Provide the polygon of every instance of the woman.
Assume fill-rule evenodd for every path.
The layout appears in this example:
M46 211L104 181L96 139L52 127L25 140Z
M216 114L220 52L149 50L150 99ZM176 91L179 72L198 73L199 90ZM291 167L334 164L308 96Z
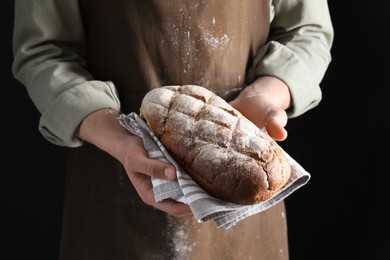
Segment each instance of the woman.
M287 138L286 126L288 118L296 117L315 107L321 100L320 83L331 60L330 49L334 37L327 2L323 0L266 1L262 0L224 1L219 0L205 1L173 0L161 1L105 1L15 0L14 46L13 74L26 88L33 102L41 113L39 130L46 139L56 145L69 147L69 158L63 216L60 259L274 259L288 259L287 227L283 202L242 221L229 230L218 229L211 223L196 223L187 205L171 200L155 203L152 190L151 176L163 179L176 179L173 165L147 158L141 138L132 135L117 123L120 113L139 112L140 102L147 91L160 86L194 84L206 87L222 97L276 140L282 141Z

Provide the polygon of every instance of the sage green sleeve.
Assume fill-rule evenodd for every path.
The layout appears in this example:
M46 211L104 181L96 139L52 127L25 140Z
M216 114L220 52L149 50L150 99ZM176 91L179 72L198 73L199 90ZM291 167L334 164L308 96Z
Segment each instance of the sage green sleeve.
M259 53L255 58L255 62L254 77L266 75L274 76L282 80L288 85L292 98L292 106L288 113L290 118L298 116L317 106L322 98L322 93L320 84L331 61L331 48L333 43L334 33L328 4L326 0L275 0L271 2L271 22L270 41Z
M54 144L61 146L75 147L80 146L83 142L75 137L74 133L81 122L88 114L103 108L113 108L119 110L120 103L113 83L94 80L85 68L84 52L85 42L83 28L77 0L69 0L65 1L59 0L15 0L15 14L13 38L13 44L14 60L12 66L13 76L24 85L30 98L41 114L39 125L39 130L44 137Z
M61 146L76 147L82 145L82 141L74 137L74 132L83 119L89 114L99 109L106 108L120 109L120 104L115 87L112 82L95 81L85 68L85 42L78 0L69 0L65 1L57 0L15 0L15 14L13 42L14 61L12 69L15 77L24 85L31 99L41 114L39 125L39 130L46 139L53 143ZM289 117L297 116L318 104L321 99L321 91L319 85L330 62L330 49L333 38L333 31L326 0L296 0L282 1L272 1L272 17L270 42L261 50L256 58L255 76L272 75L282 79L289 86L292 96L293 108L290 112Z

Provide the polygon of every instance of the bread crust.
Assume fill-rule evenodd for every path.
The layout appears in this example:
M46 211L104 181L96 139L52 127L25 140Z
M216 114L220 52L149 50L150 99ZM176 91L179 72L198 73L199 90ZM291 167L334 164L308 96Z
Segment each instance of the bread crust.
M218 198L238 204L247 205L258 203L268 199L282 188L290 178L291 172L291 167L285 155L277 145L275 141L224 100L204 87L195 85L183 85L181 86L167 86L153 89L147 93L143 99L140 109L140 115L166 148L183 168L205 191Z

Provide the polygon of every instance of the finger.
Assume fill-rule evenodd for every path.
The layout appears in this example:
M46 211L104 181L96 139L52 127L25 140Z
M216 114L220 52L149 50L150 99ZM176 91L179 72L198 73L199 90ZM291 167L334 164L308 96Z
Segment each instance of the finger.
M127 172L127 173L132 184L143 201L148 205L153 204L154 200L153 193L153 188L150 176L141 173L133 172Z
M157 159L152 159L148 158L146 154L142 151L134 152L128 155L128 159L126 159L125 167L127 172L135 172L142 173L146 175L160 179L167 180L176 180L176 171L175 167L171 164Z
M280 109L278 109L270 112L266 119L265 123L265 127L267 132L273 139L278 141L282 141L286 139L288 134L285 128L285 127L287 123L287 115L285 111Z
M132 183L143 202L148 205L152 206L173 216L178 217L184 216L188 216L192 215L192 212L188 205L169 199L165 200L161 202L156 202L154 196L153 187L149 176L143 174L137 173L130 173L129 177Z
M138 161L139 165L135 166L137 167L137 172L140 172L152 177L159 178L157 179L172 180L176 180L176 169L173 165L160 160L154 159L145 158L143 159Z
M178 217L193 216L193 214L189 206L183 203L175 201L171 199L167 199L161 202L156 202L153 206L158 209L163 211L171 215L171 216Z

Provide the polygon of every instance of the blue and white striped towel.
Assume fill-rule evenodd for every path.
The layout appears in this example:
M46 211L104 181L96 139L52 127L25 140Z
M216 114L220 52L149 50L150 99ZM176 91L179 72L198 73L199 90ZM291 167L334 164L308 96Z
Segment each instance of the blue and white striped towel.
M150 158L157 159L173 164L177 170L177 181L169 181L152 178L152 183L156 201L161 201L168 198L188 204L198 222L203 222L213 220L217 227L223 227L227 229L231 227L239 221L245 218L265 210L276 204L307 183L311 177L309 173L285 152L292 168L292 173L290 179L284 187L276 194L266 201L252 205L244 206L221 200L210 195L196 184L192 179L177 163L154 134L144 120L134 112L127 115L121 114L118 119L120 124L133 134L143 138L145 148Z

